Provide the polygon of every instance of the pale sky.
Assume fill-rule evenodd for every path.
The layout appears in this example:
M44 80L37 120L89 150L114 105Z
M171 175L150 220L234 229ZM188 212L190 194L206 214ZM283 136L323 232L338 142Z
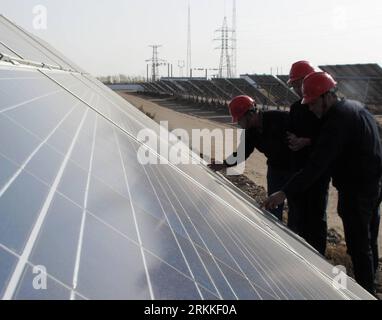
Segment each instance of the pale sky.
M146 59L151 58L152 49L147 46L160 43L159 56L174 65L174 76L179 76L178 60L186 60L187 44L187 0L9 0L0 0L0 12L13 21L47 41L84 69L96 76L122 73L131 76L146 75ZM271 68L288 73L291 63L305 58L315 64L376 63L382 64L382 0L265 0L237 0L238 73L270 73ZM232 0L189 0L191 6L192 66L196 68L218 68L220 52L214 49L220 45L212 40L217 36L214 31L221 27L225 13L231 25L232 11ZM47 30L36 30L33 26L36 16L33 12L35 5L44 5L47 10ZM161 74L167 76L167 68L161 68Z

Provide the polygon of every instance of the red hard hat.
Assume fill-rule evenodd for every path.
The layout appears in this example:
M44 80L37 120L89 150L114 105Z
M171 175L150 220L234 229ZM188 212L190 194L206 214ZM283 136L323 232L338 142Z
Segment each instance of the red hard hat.
M337 83L329 73L323 72L314 72L309 75L304 79L302 87L303 97L302 104L307 104L313 102L319 98L319 97L327 92L332 89L336 87Z
M289 76L288 84L290 85L293 82L304 78L311 73L315 71L314 67L307 61L298 61L292 65Z
M255 101L250 97L245 95L241 95L243 96L238 96L234 98L233 99L229 104L229 107L230 113L232 117L232 122L235 123L242 117L251 109L255 107L256 105Z

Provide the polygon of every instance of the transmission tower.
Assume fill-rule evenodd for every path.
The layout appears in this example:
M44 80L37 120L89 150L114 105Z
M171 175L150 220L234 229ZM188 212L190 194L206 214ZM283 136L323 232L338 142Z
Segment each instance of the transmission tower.
M232 76L232 67L230 51L233 48L228 44L230 43L230 39L229 34L233 31L228 28L227 20L227 17L224 17L223 24L222 28L215 31L221 35L217 38L213 40L218 41L221 43L219 47L215 48L221 50L220 58L219 71L219 77L222 78L231 78Z
M147 62L151 62L152 80L154 82L159 79L159 66L167 64L166 63L166 61L158 58L158 48L162 47L160 46L162 45L152 45L148 46L151 47L153 49L152 58L145 61Z
M191 52L191 16L190 3L188 3L188 26L187 45L187 51L186 70L186 76L188 73L189 77L191 77L191 71L190 71L192 67Z
M233 6L232 25L232 40L231 38L232 44L232 73L233 77L237 77L237 47L236 22L236 0L233 0Z

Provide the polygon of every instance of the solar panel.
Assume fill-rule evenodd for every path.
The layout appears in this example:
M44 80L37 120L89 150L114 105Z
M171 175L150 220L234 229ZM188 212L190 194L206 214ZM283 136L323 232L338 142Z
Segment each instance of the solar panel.
M162 156L137 139L136 134L143 128L150 128L159 134L159 126L89 75L4 63L0 64L0 170L0 296L4 299L342 299L359 298L366 299L373 298L352 280L348 279L348 289L338 290L333 288L332 266L300 239L290 233L242 195L225 180L202 165L140 164L137 158L138 149L142 148L158 160ZM42 269L47 276L47 290L35 289L36 270ZM184 148L183 152L187 155L191 151Z
M67 69L75 70L68 62L64 61L56 51L53 52L38 41L36 37L31 35L19 27L13 24L7 19L4 16L0 15L0 42L6 45L10 51L16 53L20 57L24 58L24 59L47 64Z
M340 93L350 99L358 100L366 104L380 106L382 103L382 68L376 64L357 64L353 65L344 65L320 66L321 69L333 75L337 82Z

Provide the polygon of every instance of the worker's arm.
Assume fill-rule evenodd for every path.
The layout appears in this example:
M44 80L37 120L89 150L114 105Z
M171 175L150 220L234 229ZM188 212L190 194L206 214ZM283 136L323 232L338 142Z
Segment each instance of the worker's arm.
M256 133L252 134L248 134L248 136L246 132L244 151L245 151L244 160L243 158L244 161L248 159L251 154L252 154L256 147ZM224 164L228 167L232 167L241 164L241 162L238 163L237 159L238 160L240 160L240 158L238 159L238 154L239 153L235 152L233 154L228 157L227 158L224 162ZM242 145L239 145L238 150L242 150Z
M240 160L240 159L244 161L248 159L248 158L253 152L256 147L257 141L256 133L254 130L250 129L245 132L246 136L245 135L244 149L245 153L244 155L244 159L241 157L238 158L238 156L237 152L233 152L232 155L228 156L226 160L224 160L222 164L216 163L212 158L210 168L217 171L221 170L225 168L233 167L241 164L242 162L237 163L239 162L236 160ZM243 142L240 142L242 143L238 146L238 150L243 150Z
M331 165L341 152L346 141L346 137L347 131L345 126L334 118L333 119L329 119L323 128L315 147L306 166L291 179L282 189L282 190L287 196L303 192L309 188L313 183L329 169Z
M345 125L336 119L330 119L324 126L318 139L316 145L308 162L302 170L292 177L292 179L278 192L272 195L264 202L264 206L268 209L272 209L284 201L286 197L300 193L306 190L321 176L329 169L331 165L342 151L343 147L346 142L346 138L347 130Z

